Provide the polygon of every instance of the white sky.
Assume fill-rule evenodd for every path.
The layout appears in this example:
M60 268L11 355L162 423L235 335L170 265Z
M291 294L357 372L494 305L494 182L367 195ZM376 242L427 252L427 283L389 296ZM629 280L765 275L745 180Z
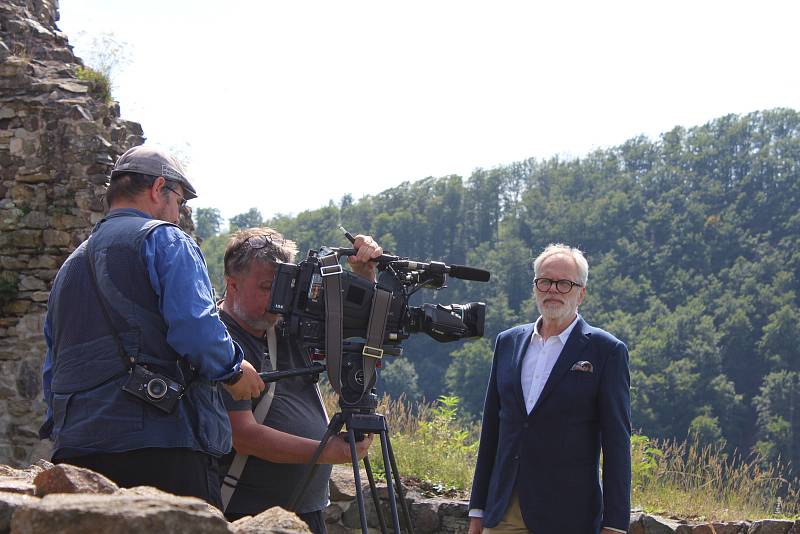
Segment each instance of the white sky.
M580 156L594 149L617 145L641 133L653 138L675 126L695 126L722 115L780 107L800 108L800 71L798 67L800 2L740 1L470 1L466 0L344 1L60 0L60 29L68 35L79 56L86 57L90 38L109 32L126 46L130 64L116 76L114 96L120 102L123 118L142 123L148 141L179 150L189 162L188 173L199 194L192 207L218 207L227 218L256 206L265 217L316 208L349 192L356 198L424 177L459 174L466 178L477 167L489 168L530 157Z

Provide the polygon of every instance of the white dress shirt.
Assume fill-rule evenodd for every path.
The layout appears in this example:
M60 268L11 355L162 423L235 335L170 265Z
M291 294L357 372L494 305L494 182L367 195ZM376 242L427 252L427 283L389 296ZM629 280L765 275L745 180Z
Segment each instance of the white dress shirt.
M538 327L541 321L541 316L534 324L534 331L527 351L523 359L521 371L521 384L527 413L530 413L538 400L540 395L559 356L578 320L581 316L577 314L572 323L557 336L551 336L545 341L539 333Z

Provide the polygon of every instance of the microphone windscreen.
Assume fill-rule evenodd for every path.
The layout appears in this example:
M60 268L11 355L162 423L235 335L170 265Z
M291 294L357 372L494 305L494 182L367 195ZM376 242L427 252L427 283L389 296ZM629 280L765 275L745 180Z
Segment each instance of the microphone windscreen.
M488 282L490 279L490 272L485 270L465 266L455 265L451 265L449 268L449 275L454 278L482 282Z

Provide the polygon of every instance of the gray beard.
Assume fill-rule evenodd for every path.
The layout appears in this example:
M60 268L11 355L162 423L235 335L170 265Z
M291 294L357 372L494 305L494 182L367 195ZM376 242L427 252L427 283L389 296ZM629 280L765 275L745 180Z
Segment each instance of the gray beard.
M243 312L238 302L233 302L233 311L235 316L245 323L252 329L258 331L264 331L271 326L272 322L269 318L263 316L255 318L249 316Z
M557 321L564 319L577 312L577 308L572 309L566 304L556 309L546 307L537 301L537 308L542 317L549 321Z

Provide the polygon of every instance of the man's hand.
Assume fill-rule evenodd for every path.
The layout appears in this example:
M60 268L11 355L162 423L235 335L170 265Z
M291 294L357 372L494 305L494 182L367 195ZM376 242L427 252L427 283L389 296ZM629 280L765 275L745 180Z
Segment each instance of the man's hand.
M478 517L470 517L468 534L481 534L482 530L482 518ZM607 533L602 533L605 534Z
M332 437L326 444L325 448L319 458L318 463L323 464L339 464L350 463L352 460L349 443L346 438L346 435L338 435ZM359 459L363 459L366 455L373 439L373 435L367 433L363 439L356 442L356 452Z
M257 398L265 388L265 384L254 367L248 361L242 360L241 367L243 374L236 384L232 385L223 384L234 400L249 400L252 398Z
M374 282L376 281L376 275L375 271L377 263L370 261L378 257L383 253L383 249L375 242L371 236L365 236L360 234L356 236L352 245L357 251L357 255L348 257L348 262L353 272Z

